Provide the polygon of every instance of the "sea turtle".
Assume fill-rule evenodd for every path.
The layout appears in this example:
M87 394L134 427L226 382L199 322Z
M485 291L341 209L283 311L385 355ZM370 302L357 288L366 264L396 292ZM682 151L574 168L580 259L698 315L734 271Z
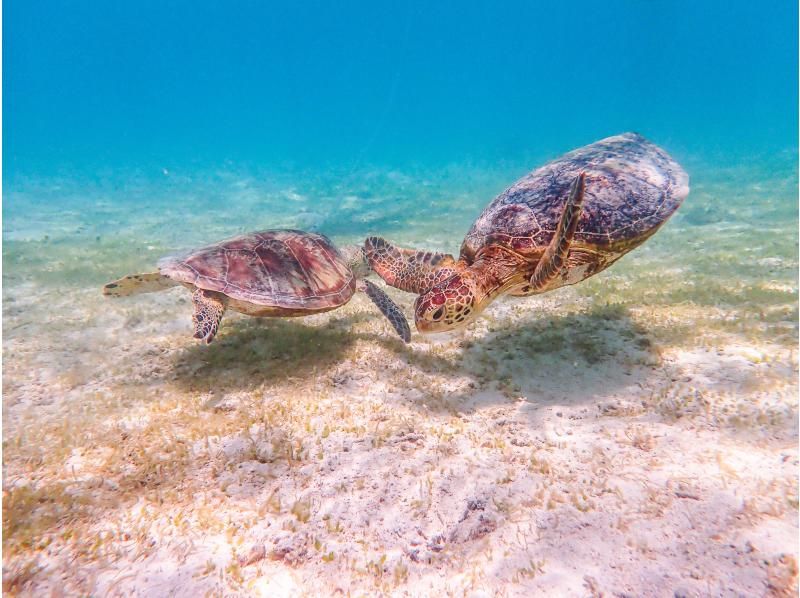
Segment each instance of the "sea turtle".
M634 132L604 139L566 154L527 175L494 199L478 218L464 239L458 260L447 254L401 249L378 237L369 237L364 244L371 268L390 285L420 295L415 301L415 322L419 332L433 332L453 329L471 322L498 295L528 296L578 282L603 270L655 233L680 205L689 192L688 175L664 150Z
M248 315L266 317L286 317L303 316L332 310L346 304L357 290L365 293L388 319L404 342L410 341L410 329L402 311L380 288L363 278L370 272L361 247L350 246L339 249L324 235L295 230L267 230L242 235L192 251L182 256L166 257L158 262L158 272L130 275L105 285L102 294L116 297L163 290L180 284L192 290L194 337L210 344L217 332L225 309L229 308Z

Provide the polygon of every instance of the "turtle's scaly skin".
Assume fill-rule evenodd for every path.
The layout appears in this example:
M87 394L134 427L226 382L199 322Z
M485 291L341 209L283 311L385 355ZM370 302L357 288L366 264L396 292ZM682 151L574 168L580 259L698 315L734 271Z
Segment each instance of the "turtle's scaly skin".
M373 302L390 322L395 330L404 342L410 342L411 336L410 329L405 316L399 308L381 289L371 282L367 280L360 279L357 283L358 290L365 293Z
M419 252L395 247L380 237L368 237L365 242L365 251L369 258L371 264L380 274L386 283L398 289L415 293L422 293L455 272L451 268L456 262L452 255L433 252Z
M381 239L368 238L365 248L371 267L390 284L421 293L415 304L415 321L420 332L449 330L464 325L473 319L496 297L505 293L521 296L544 292L580 281L601 271L654 234L680 205L689 192L687 173L665 152L636 133L627 133L602 140L571 152L530 173L494 199L471 227L462 245L459 260L439 269L419 266L427 253L395 248ZM573 198L569 193L579 181L581 194Z
M260 316L282 316L305 315L331 310L348 302L356 289L356 277L339 251L326 236L291 229L250 233L195 250L183 257L172 257L161 260L158 265L161 274L188 287L218 292L228 297L229 307L246 314Z
M192 295L192 300L195 309L192 318L193 324L195 329L194 338L202 340L208 344L212 341L219 328L220 322L225 311L226 306L225 298L218 293L201 289L196 289Z
M570 251L579 219L582 213L582 207L585 196L585 176L582 172L573 182L555 234L548 247L539 261L530 279L530 285L532 289L540 290L548 288L561 272L564 267Z

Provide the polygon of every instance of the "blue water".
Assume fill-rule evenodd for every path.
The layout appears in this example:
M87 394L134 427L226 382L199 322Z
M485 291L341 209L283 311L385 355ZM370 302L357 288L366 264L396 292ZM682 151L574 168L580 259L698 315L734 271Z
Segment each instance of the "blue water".
M45 311L54 292L89 306L80 296L129 271L151 270L159 256L253 229L295 227L323 232L339 242L353 242L375 233L408 245L456 252L467 228L491 198L526 172L570 149L628 130L638 131L667 149L690 172L692 193L669 225L632 258L621 261L614 272L645 282L640 270L667 260L682 273L659 284L686 290L686 279L702 288L711 278L730 291L723 296L751 315L758 311L764 285L777 284L784 294L763 299L796 313L797 215L797 5L792 2L692 2L408 3L239 3L226 9L216 3L5 2L3 70L4 298L33 300ZM579 291L590 295L601 290L587 283ZM720 270L721 260L738 266ZM734 290L744 284L753 296Z
M226 9L214 2L127 3L11 1L4 4L3 103L3 224L6 297L24 282L82 289L122 274L123 268L150 269L159 255L256 228L291 226L324 232L338 241L355 241L373 233L412 245L457 251L464 232L492 197L527 171L568 150L628 130L638 131L667 149L691 174L692 194L668 228L651 245L670 256L694 237L733 253L731 259L747 261L740 250L780 231L778 256L789 270L797 260L797 5L792 2L657 2L375 3L239 3ZM698 256L686 256L698 278L719 273L699 268ZM727 225L742 227L733 246Z
M682 156L747 159L797 147L797 4L787 0L764 3L742 1L480 2L408 3L241 2L227 8L216 2L82 2L19 0L4 3L4 180L12 185L22 177L58 176L94 178L133 171L156 177L164 169L196 172L208 168L351 170L365 166L435 169L447 164L511 162L533 166L535 161L622 131L636 130Z
M15 2L4 4L3 103L4 297L39 296L44 307L48 291L83 293L127 271L151 269L159 256L248 230L289 226L320 231L339 241L353 242L375 233L418 247L457 251L464 232L492 197L527 171L568 150L628 130L638 131L667 149L691 174L692 194L667 228L642 250L640 260L623 260L615 271L641 281L635 270L649 253L679 263L685 272L671 282L680 287L690 271L696 284L714 277L732 289L743 282L754 292L771 283L790 291L797 287L797 5L792 2L680 2L422 3L239 3L226 9L216 3ZM741 267L720 271L719 255ZM777 274L757 264L780 264ZM794 303L791 293L777 302Z
M719 186L708 198L695 191L688 205L723 220L730 214L731 194L759 181L758 200L793 218L797 172L797 8L794 2L666 2L434 3L241 3L225 9L216 3L126 3L17 1L4 4L3 108L4 235L7 241L61 240L79 245L113 235L134 252L142 237L166 252L246 229L295 225L351 240L372 232L455 250L472 220L495 194L533 167L570 149L622 131L636 130L668 149L690 171L694 190ZM99 283L106 274L97 266L92 280Z

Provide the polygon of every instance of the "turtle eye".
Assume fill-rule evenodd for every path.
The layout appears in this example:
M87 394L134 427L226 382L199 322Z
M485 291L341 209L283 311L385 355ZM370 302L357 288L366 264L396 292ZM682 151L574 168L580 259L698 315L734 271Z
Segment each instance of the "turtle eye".
M444 309L445 308L441 307L435 311L431 316L434 321L437 321L441 319L443 315Z

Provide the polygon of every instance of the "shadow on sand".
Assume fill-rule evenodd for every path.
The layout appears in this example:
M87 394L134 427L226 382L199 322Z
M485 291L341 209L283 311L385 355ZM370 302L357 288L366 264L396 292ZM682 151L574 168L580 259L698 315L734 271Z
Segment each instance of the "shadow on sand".
M657 353L646 328L633 321L622 307L596 307L585 312L518 323L508 323L473 342L465 342L447 358L430 351L414 350L388 334L369 334L353 330L355 324L373 316L364 313L332 320L327 327L309 326L298 320L237 319L227 325L218 341L209 346L192 345L169 357L172 367L161 380L190 392L256 391L262 386L328 374L347 357L380 376L400 376L406 385L431 387L443 380L458 378L464 390L446 394L442 403L411 399L409 405L427 415L438 411L468 413L487 405L508 405L522 395L531 403L546 404L551 392L553 400L587 404L632 382L627 371L636 369L639 362ZM120 457L109 475L115 485L100 484L95 477L70 479L70 492L66 494L62 480L31 493L27 489L3 508L27 526L16 534L23 539L31 530L49 529L68 516L71 522L92 521L97 511L73 496L93 496L91 506L108 505L105 518L144 496L158 505L164 500L182 500L185 486L192 488L199 476L201 483L221 484L210 473L239 463L244 457L227 455L223 450L198 456L176 430L204 420L189 408L176 411L175 420L162 425L129 430L122 426L111 430ZM228 417L231 445L252 443L248 425L238 412ZM355 461L351 466L379 481L383 475L381 459L386 455L379 448L371 452L370 461ZM45 497L55 505L53 519L31 520L32 512ZM293 456L278 460L270 468L291 468ZM267 480L260 477L251 490L255 494L266 490ZM388 356L400 364L400 369L381 369ZM379 345L379 351L356 352L361 341L366 345ZM535 407L527 415L532 429L541 410ZM650 375L651 369L639 367L640 375ZM211 436L222 433L213 427L208 429ZM426 374L432 383L425 384Z
M483 388L496 391L483 397L477 404L523 397L530 401L567 400L571 402L590 402L600 394L607 395L632 384L643 376L648 376L660 361L659 349L647 328L632 319L624 306L595 306L587 311L560 316L542 318L522 325L506 324L464 348L460 367L476 378ZM465 395L452 400L469 401L471 396Z
M354 314L346 317L332 320L329 326L310 326L297 319L241 319L232 324L218 340L207 346L195 344L179 352L174 362L173 380L184 389L197 392L243 390L252 390L263 385L312 378L342 363L349 352L361 341L366 341L394 354L407 363L428 372L440 370L451 366L446 360L435 358L418 359L413 350L396 337L388 326L385 334L357 332L352 326L376 317L368 314ZM368 368L373 355L365 351L356 358Z
M407 380L419 374L471 380L470 393L455 393L448 397L446 409L465 403L477 392L488 389L497 402L507 400L512 395L534 398L545 393L561 392L569 396L584 395L588 399L596 394L599 379L604 393L631 383L630 376L634 367L658 363L657 349L646 328L631 319L627 310L619 306L598 306L584 312L520 323L506 323L475 341L464 341L454 355L442 356L430 351L415 350L392 335L356 332L353 325L371 319L370 314L356 314L334 320L326 327L305 325L301 320L277 320L241 319L231 324L225 334L209 346L193 345L180 351L174 361L172 380L184 390L192 392L212 392L251 391L266 385L312 379L323 375L348 359L357 361L356 367L372 370L386 382L392 383L399 377ZM404 363L400 369L385 367L385 352ZM356 350L360 340L379 347L378 351Z

